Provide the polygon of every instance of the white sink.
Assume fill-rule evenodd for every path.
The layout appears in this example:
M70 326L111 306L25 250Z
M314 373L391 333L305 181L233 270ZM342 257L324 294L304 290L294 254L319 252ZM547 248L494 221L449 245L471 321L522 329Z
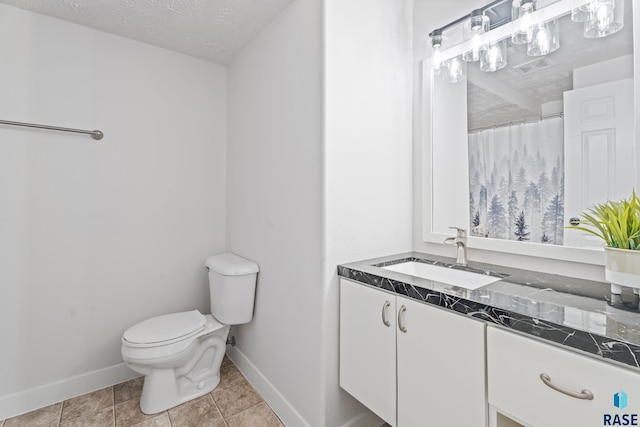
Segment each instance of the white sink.
M440 266L427 264L413 261L380 267L384 269L447 284L462 287L470 290L474 290L503 279L498 277Z

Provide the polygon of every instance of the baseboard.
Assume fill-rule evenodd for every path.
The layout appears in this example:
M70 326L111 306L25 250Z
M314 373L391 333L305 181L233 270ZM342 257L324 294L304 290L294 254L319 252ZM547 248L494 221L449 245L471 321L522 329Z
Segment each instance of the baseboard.
M50 405L60 402L67 399L94 391L138 377L139 375L127 367L123 362L116 365L66 379L6 396L0 397L0 420L6 419Z
M306 421L296 410L290 403L245 355L245 354L236 347L227 347L227 355L278 416L287 427L311 427Z

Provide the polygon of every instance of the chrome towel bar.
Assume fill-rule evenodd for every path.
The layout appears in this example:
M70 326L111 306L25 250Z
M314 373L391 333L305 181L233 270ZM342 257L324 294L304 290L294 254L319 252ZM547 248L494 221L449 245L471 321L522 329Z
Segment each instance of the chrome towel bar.
M6 125L27 127L60 131L78 133L87 134L91 136L94 140L99 140L103 139L104 135L101 131L97 130L93 130L93 131L77 129L60 127L55 126L43 125L21 122L2 120L0 120L0 124Z

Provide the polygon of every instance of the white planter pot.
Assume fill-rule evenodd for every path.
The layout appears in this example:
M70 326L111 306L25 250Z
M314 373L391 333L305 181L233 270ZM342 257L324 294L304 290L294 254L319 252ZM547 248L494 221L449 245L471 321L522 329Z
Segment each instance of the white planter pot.
M638 294L640 290L640 251L636 250L630 250L605 247L605 277L607 281L611 283L611 292L615 294L621 294L622 290L622 286L634 288L634 293Z

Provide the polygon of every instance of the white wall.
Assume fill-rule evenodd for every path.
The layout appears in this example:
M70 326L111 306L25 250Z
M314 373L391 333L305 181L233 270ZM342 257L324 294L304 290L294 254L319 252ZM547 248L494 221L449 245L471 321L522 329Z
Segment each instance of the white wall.
M336 267L339 263L411 249L411 1L363 0L355 2L295 0L229 66L228 249L257 262L260 267L254 322L234 329L239 343L230 355L287 425L336 426L354 422L366 425L378 419L338 387L338 287Z
M340 426L368 411L338 387L339 288L336 265L353 261L411 250L412 173L411 169L412 147L411 143L412 55L412 0L325 0L324 23L325 45L324 51L325 65L325 231L326 235L325 256L325 375L327 398L324 409L326 426Z
M227 250L257 262L260 266L253 322L232 330L237 338L237 347L229 351L230 356L288 426L321 425L322 373L321 326L323 301L322 284L322 147L321 8L321 0L297 0L284 9L271 23L229 66L228 147Z
M226 68L211 63L0 4L0 93L0 119L102 130L106 137L98 143L87 136L0 126L0 321L0 419L119 381L132 374L121 365L120 340L123 331L136 322L154 315L195 308L208 312L208 288L203 263L206 256L225 250Z
M430 54L430 50L425 47L429 41L428 32L435 28L439 28L461 16L468 14L472 8L459 2L417 0L415 12L413 18L416 29L421 29L426 44L414 46L415 57L414 70L414 121L413 190L414 210L413 221L413 248L417 251L452 257L456 257L456 250L453 246L441 244L427 243L423 241L423 217L425 208L424 192L425 186L430 177L430 171L424 166L424 135L428 135L431 131L428 127L424 127L422 117L430 113L420 102L420 68L418 62ZM593 265L570 262L474 249L469 249L468 254L470 260L491 263L513 267L583 278L604 281L604 268Z
M573 69L573 90L586 87L634 77L634 55L630 54L587 66Z

